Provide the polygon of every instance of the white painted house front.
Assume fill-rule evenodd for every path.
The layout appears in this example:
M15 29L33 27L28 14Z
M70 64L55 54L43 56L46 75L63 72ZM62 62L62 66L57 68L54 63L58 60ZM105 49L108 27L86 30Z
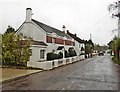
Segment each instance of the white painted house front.
M71 47L74 48L74 39L67 34L66 35L65 30L63 27L64 30L62 31L61 31L57 29L40 22L36 20L32 19L32 10L31 8L27 8L26 11L26 19L24 23L19 27L16 33L17 34L21 33L26 36L29 37L33 38L33 43L31 47L32 51L32 56L30 58L29 62L44 61L46 61L46 54L49 52L55 51L53 52L57 53L61 51L62 53L63 49L59 50L58 49L59 47L63 47L66 51L67 50Z
M83 39L82 41L79 37L78 38L76 34L74 34L70 33L67 29L67 34L73 38L74 40L75 46L74 44L75 48L76 53L77 51L77 56L81 56L82 54L84 60L85 58L85 44Z

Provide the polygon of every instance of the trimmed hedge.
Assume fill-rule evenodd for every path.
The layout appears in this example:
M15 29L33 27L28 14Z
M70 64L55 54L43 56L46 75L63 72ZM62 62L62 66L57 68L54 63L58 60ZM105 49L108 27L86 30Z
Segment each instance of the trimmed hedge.
M52 60L59 59L63 58L63 53L61 52L58 53L60 54L56 54L52 52L48 53L47 54L47 61Z
M53 52L49 52L51 53L47 53L47 61L52 60L58 59L62 59L63 57L63 53L61 52L58 53L60 54L56 54ZM75 50L70 48L67 52L66 49L64 53L65 53L65 58L76 56L76 51Z

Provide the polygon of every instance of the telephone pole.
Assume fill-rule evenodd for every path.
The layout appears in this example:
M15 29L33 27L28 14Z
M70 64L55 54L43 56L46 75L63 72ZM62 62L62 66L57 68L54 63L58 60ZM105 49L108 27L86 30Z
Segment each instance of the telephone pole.
M90 39L92 42L92 34L90 34Z
M118 15L117 13L118 19L118 38L120 38L120 1L118 0Z

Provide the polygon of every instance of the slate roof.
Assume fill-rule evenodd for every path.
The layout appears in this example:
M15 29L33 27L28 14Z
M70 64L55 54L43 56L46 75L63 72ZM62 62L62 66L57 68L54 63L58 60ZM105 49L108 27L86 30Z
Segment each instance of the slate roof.
M84 40L81 40L78 36L77 38L76 34L73 34L68 31L67 30L67 34L80 43L84 43Z
M53 33L53 32L62 37L66 37L65 36L68 38L71 38L69 35L64 33L64 32L50 26L40 22L36 20L32 19L32 21L42 28L42 29L48 33Z

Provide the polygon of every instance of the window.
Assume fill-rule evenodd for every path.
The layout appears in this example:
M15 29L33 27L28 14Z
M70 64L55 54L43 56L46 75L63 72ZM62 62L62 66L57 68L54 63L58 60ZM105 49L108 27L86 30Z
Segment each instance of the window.
M40 59L44 59L45 50L40 50Z
M55 38L55 43L58 44L64 44L64 40L59 38Z
M46 42L48 43L52 43L52 37L48 36L47 37Z

